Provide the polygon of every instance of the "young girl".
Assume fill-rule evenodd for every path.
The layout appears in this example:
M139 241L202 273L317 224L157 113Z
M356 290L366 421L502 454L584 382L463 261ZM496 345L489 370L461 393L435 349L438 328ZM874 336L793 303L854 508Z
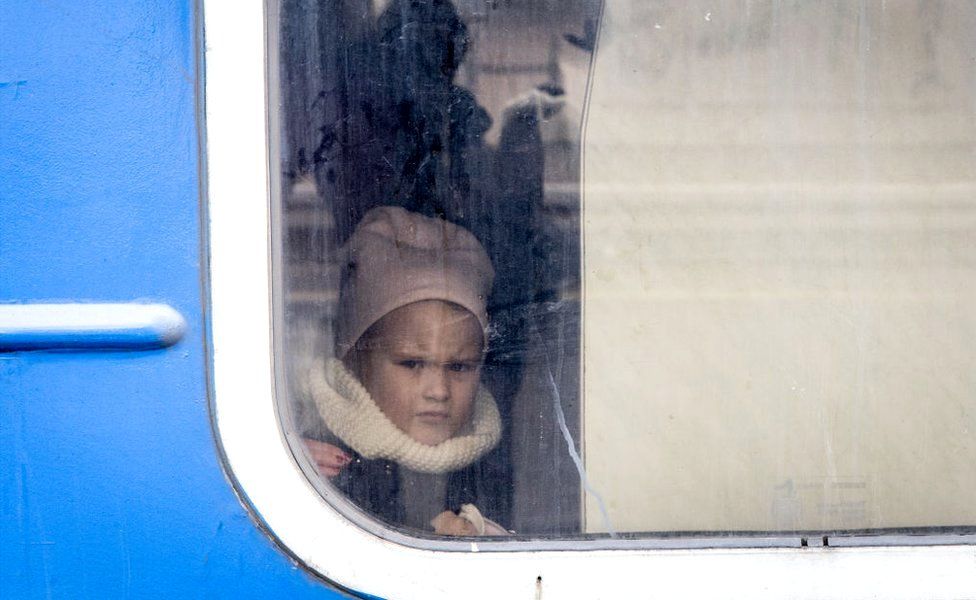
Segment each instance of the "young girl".
M393 207L379 207L366 214L345 246L336 339L336 358L310 370L306 392L329 431L324 441L305 440L319 470L363 509L393 524L449 535L505 535L505 530L485 517L491 515L500 494L478 461L497 445L501 435L500 415L491 395L480 386L480 370L485 349L487 324L486 301L494 275L486 252L470 232L458 226Z

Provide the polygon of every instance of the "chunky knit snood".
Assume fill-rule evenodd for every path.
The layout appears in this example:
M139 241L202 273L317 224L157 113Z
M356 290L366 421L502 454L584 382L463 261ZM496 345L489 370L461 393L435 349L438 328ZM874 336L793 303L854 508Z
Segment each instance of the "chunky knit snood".
M429 446L416 441L394 425L382 412L358 379L337 359L329 359L324 368L319 364L308 369L303 388L329 430L363 458L391 460L412 470L427 473L446 473L461 469L475 462L497 445L501 436L500 416L493 398L483 387L479 387L474 404L471 423L456 436L435 446Z

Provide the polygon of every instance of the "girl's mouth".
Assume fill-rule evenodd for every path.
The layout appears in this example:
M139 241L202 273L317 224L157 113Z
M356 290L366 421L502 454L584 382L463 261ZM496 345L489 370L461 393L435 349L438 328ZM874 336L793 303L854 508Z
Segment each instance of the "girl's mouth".
M450 416L448 412L442 411L424 411L426 412L417 413L415 417L423 422L436 423L440 423L447 420Z

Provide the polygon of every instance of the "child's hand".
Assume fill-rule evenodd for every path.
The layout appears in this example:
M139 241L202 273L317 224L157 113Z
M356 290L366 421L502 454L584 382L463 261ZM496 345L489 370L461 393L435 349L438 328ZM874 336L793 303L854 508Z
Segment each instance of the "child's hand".
M337 447L331 444L314 440L307 438L302 438L311 455L321 475L328 478L337 476L341 470L351 462L352 457L342 451Z
M450 536L475 536L480 535L472 522L446 509L431 521L435 534Z

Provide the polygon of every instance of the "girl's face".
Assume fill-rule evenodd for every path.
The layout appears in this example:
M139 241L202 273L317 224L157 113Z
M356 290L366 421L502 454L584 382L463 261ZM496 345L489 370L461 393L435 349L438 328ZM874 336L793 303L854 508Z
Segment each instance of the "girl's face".
M479 384L483 345L483 336L479 321L467 310L439 300L430 300L409 304L387 314L371 328L363 349L356 352L354 369L365 387L384 414L400 429L420 443L433 446L452 438L470 420L475 396Z

